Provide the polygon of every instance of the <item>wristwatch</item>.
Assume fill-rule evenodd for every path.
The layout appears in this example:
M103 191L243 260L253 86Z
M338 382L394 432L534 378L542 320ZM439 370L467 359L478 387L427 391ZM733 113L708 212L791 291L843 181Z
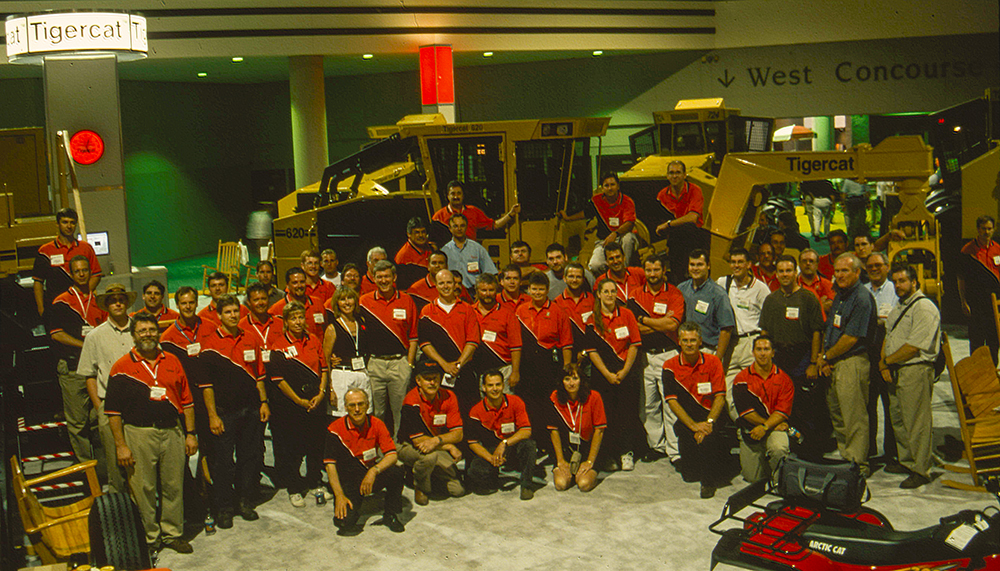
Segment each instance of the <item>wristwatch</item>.
M715 421L715 419L708 417L706 421L710 424L713 424Z

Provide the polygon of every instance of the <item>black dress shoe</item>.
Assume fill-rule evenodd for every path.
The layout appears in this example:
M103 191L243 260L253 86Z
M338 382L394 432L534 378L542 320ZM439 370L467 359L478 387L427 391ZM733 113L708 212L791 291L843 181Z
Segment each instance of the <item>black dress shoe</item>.
M239 511L241 518L247 521L255 521L259 519L259 515L251 504L244 502L240 503Z
M922 486L930 482L930 479L920 474L913 473L900 484L900 488L905 489L914 489Z
M702 483L700 491L700 497L703 499L708 499L714 497L716 490L714 486Z
M230 510L221 510L218 516L217 523L217 527L221 529L229 529L233 527L233 512Z
M353 537L359 535L363 531L363 527L359 525L355 524L353 525L345 525L341 527L338 527L336 534L343 537Z
M910 470L898 462L890 462L885 465L883 469L886 473L895 474L909 474Z
M382 522L389 530L395 533L401 533L405 531L405 526L398 518L395 514L384 514Z
M190 543L180 538L173 538L163 542L162 547L168 549L170 549L182 554L188 554L193 553L193 548Z

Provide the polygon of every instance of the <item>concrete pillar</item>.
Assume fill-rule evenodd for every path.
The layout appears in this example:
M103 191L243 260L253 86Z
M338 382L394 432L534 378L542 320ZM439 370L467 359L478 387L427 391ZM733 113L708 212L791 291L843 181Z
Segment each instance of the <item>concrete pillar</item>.
M835 149L835 131L833 117L827 116L818 116L813 118L813 129L817 136L813 141L813 150L818 151L827 151Z
M293 56L289 58L290 76L291 114L295 178L295 188L301 188L320 180L325 167L329 165L329 156L323 64L323 56Z

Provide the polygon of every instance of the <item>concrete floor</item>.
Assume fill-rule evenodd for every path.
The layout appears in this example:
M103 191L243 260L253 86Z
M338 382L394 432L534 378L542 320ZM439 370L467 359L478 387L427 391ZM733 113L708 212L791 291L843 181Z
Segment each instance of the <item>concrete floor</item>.
M219 569L304 570L337 568L478 569L623 569L662 568L682 570L707 570L717 537L707 527L719 516L728 496L746 485L738 476L712 499L700 500L698 484L684 483L667 461L637 463L635 471L604 474L602 483L588 495L575 490L557 493L551 485L551 475L532 501L520 502L516 489L487 496L474 496L436 501L423 508L413 505L412 490L404 489L403 535L372 524L382 516L378 500L366 502L366 530L355 538L337 537L332 522L332 505L292 508L283 490L258 508L261 520L247 523L237 517L234 528L208 536L201 533L191 541L196 553L185 556L166 550L157 565L177 571ZM942 486L938 480L917 490L902 490L897 487L904 477L878 472L869 479L872 498L866 506L886 514L897 530L912 530L936 524L939 518L962 509L980 509L997 503L988 494L959 491ZM935 386L933 407L936 445L948 434L958 437L957 421L950 383L945 375ZM968 354L966 341L956 339L953 346L956 361Z

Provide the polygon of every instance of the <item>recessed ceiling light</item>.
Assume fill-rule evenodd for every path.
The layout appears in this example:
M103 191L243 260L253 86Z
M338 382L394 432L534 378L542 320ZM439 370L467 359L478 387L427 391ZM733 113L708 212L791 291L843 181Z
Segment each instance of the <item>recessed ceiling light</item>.
M363 59L368 60L373 59L375 55L371 54L363 54Z
M203 78L203 77L207 77L209 75L205 72L201 72L197 73L197 76Z
M604 54L602 50L596 50L592 52L592 56L594 57L598 57Z
M492 57L494 55L492 51L486 51L488 52L483 52L483 57L486 58Z
M244 61L244 58L240 56L237 56L232 58L232 62L235 63L239 63Z

